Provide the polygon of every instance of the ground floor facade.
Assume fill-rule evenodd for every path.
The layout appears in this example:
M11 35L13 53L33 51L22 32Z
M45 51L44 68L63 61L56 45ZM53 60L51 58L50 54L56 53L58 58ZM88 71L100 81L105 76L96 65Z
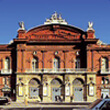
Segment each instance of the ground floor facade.
M6 97L11 97L11 83L10 85L11 80L11 76L9 75L2 75L0 78L0 96L4 97L8 96Z
M18 73L17 75L16 92L16 101L24 101L24 100L26 97L29 102L39 101L40 102L82 102L84 101L91 102L97 99L96 94L96 75L94 74L44 74L22 74Z

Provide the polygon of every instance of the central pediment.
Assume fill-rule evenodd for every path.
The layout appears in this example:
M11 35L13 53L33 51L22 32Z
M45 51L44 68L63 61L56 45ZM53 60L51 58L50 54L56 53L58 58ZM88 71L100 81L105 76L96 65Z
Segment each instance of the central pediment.
M85 33L84 31L78 28L72 26L60 24L48 24L50 25L45 25L39 26L29 30L29 31L25 33L25 35L28 39L33 40L39 40L43 41L44 39L44 41L50 40L54 41L52 40L67 40L65 41L69 40L80 39L82 35L86 34Z

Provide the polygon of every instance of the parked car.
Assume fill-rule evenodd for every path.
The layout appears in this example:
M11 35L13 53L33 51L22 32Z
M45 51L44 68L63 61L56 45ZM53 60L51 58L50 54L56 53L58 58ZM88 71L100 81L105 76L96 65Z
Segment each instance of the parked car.
M91 104L89 105L87 109L79 109L82 110L110 110L110 99L109 98L107 99L98 99Z
M10 104L10 99L7 97L0 97L0 105L6 104Z

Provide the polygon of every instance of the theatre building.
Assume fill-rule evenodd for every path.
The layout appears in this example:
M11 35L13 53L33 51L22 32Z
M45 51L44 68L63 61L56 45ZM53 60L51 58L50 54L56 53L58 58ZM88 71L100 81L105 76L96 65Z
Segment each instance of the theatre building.
M110 89L109 83L110 83L109 79L110 51L110 46L103 43L95 37L95 31L93 28L93 23L89 23L87 30L87 32L77 27L68 24L60 15L55 12L51 17L51 18L46 20L43 25L38 26L33 28L29 30L25 30L24 23L22 22L19 23L20 27L18 30L18 34L16 38L8 44L4 45L0 45L0 96L8 96L14 100L23 102L26 96L29 102L39 101L40 102L81 102L86 101L90 102L96 100L97 98L109 96L109 87Z

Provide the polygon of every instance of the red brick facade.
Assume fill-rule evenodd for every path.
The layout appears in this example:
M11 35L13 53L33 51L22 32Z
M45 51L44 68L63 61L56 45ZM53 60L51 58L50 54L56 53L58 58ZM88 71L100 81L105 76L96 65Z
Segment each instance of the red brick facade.
M31 75L35 74L34 75L38 76L38 79L43 83L42 77L46 77L47 73L49 74L49 70L50 68L51 77L54 78L58 78L62 77L63 83L65 83L67 74L69 78L69 76L74 75L69 79L73 80L75 78L82 78L84 86L84 90L86 91L84 95L84 101L93 101L93 99L88 95L89 93L88 87L92 84L96 87L96 90L94 94L96 98L101 98L101 94L104 93L100 91L103 89L110 89L109 85L110 85L107 81L110 80L110 74L109 70L110 62L110 46L99 42L99 39L96 39L94 34L95 32L92 27L85 31L70 25L56 24L48 24L40 26L39 26L27 31L26 30L21 28L18 30L18 34L17 38L13 40L14 41L9 44L4 45L0 45L0 68L1 72L0 77L0 96L4 96L7 95L13 99L14 100L19 99L18 94L18 90L17 86L20 84L18 83L23 81L21 80L25 78L27 74ZM59 71L53 73L52 74L52 70L54 66L53 59L55 58L59 59L59 68L58 66ZM36 73L32 72L33 65L32 67L32 62L34 58L37 59L37 69ZM104 71L101 71L102 61L103 57L107 59L106 63L108 63ZM107 78L106 83L102 82L102 77ZM80 59L80 64L77 64L77 59ZM27 84L24 80L23 85ZM70 93L73 98L74 94ZM45 70L48 71L46 74ZM44 97L40 98L43 100ZM41 81L40 79L39 77L41 77ZM70 81L70 85L72 84ZM42 95L42 91L40 94ZM64 94L65 97L65 93L61 93ZM5 66L8 65L9 67ZM60 76L56 76L59 75L60 73ZM91 75L96 75L94 76Z

